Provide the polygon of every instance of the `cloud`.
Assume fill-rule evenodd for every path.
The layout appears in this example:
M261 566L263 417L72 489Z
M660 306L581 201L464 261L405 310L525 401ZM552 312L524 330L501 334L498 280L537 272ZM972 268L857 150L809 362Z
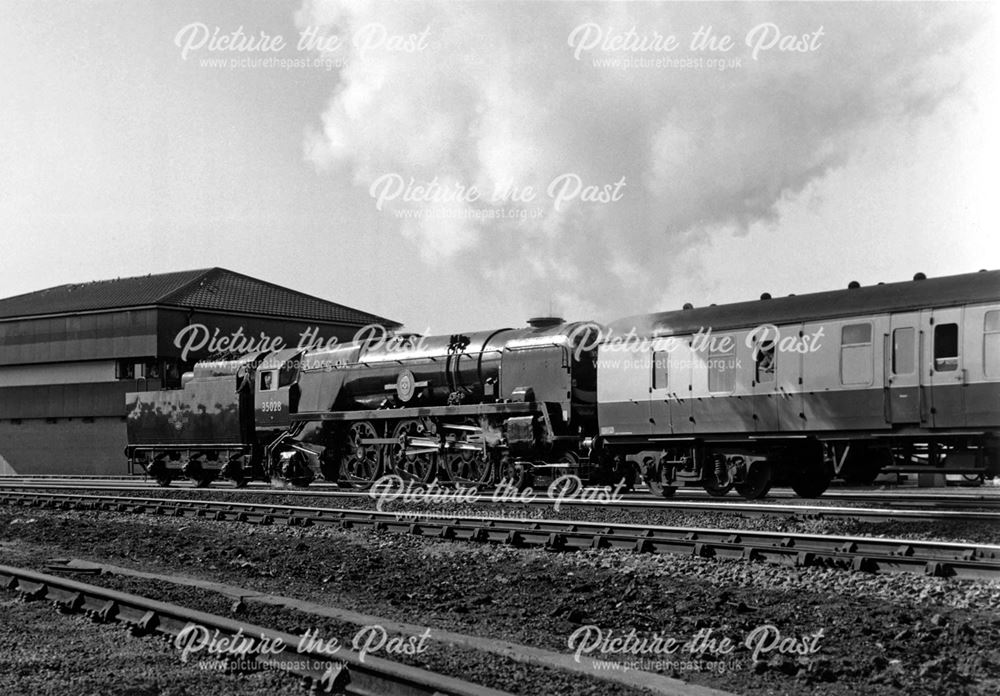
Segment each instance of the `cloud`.
M393 217L397 231L418 246L425 261L495 287L519 303L554 297L573 316L631 314L664 296L664 288L694 271L677 263L715 234L746 234L753 224L774 220L778 204L845 164L886 128L905 128L960 91L964 77L961 49L976 30L976 7L893 3L862 5L798 3L762 5L607 3L349 3L309 0L298 13L296 23L343 36L346 63L320 125L307 141L307 157L319 168L341 173L365 197L377 179L393 172L418 187L436 183L439 190L474 187L481 195L472 202L404 194L386 203L381 214ZM692 52L689 43L694 32L709 25L715 38L730 35L734 46L727 52ZM549 195L552 182L567 173L578 178L578 194L557 209ZM624 67L624 60L703 60L701 67ZM495 192L513 187L521 196L530 187L534 199L493 201ZM672 34L679 47L670 53L622 49L659 46ZM581 48L580 36L600 36L593 48ZM604 200L624 176L618 200ZM761 40L757 55L745 39Z

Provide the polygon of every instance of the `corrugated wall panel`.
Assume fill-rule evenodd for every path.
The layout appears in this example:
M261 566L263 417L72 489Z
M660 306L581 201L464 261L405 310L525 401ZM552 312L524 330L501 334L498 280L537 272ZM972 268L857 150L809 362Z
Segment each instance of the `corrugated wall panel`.
M125 393L130 391L155 390L160 388L160 380L127 380L115 382L11 387L0 389L0 419L63 418L125 416Z

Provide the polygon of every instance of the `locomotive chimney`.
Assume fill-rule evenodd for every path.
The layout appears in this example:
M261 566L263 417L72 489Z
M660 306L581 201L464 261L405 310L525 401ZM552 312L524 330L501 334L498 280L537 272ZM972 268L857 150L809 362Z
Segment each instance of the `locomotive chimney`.
M534 317L527 320L528 325L533 328L547 328L560 325L566 322L562 317L547 317L543 316L541 317Z

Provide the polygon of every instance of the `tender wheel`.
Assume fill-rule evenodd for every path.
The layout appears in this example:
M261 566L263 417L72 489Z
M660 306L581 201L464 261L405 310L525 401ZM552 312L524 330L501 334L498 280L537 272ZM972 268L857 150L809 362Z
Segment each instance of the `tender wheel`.
M381 448L362 441L380 438L373 424L366 421L361 421L352 424L348 432L345 456L342 458L339 475L340 482L364 485L371 485L381 473L381 464L380 460Z
M154 479L159 486L168 488L173 480L164 463L159 460L154 460L146 469L147 474Z
M746 499L751 500L763 498L769 491L771 487L772 473L771 465L765 461L757 461L750 465L745 478L743 482L735 485L737 492Z

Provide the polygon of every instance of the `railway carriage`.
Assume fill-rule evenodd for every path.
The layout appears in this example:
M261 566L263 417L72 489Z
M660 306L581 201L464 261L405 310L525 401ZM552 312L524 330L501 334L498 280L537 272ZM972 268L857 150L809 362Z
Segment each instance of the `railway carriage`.
M884 466L919 462L957 472L998 473L997 435L1000 430L1000 271L982 272L955 276L863 287L853 283L845 290L779 298L764 295L757 301L644 315L615 322L598 355L600 444L606 453L644 458L644 475L656 491L670 496L679 485L700 485L717 495L734 487L747 498L761 497L773 483L788 483L802 496L819 496L834 476L870 483Z

